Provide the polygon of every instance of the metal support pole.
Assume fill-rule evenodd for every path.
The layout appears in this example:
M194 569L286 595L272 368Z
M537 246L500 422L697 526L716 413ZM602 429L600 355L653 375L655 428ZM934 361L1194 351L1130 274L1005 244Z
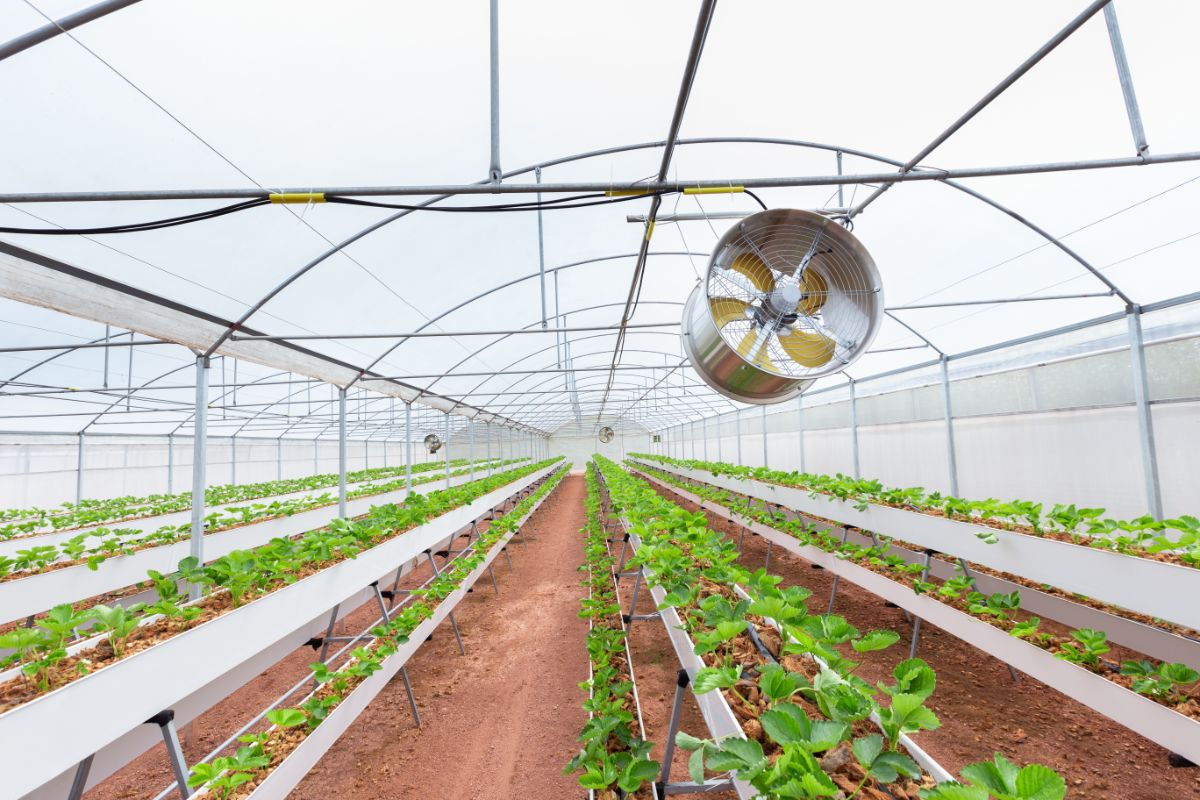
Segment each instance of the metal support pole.
M450 415L447 411L445 415L445 424L444 428L445 432L445 489L450 489L451 480L450 435Z
M277 459L277 480L282 480L282 437L276 439L277 443L276 451Z
M454 635L460 650L460 654L465 656L465 650L456 620L452 611L447 615L452 627ZM440 572L436 564L432 551L427 550L426 553L430 563L431 569L435 577L439 576Z
M835 574L832 582L831 593L826 614L832 614L835 606L836 596L840 581L840 575ZM849 532L848 528L843 528L843 533L841 539L842 543L845 544Z
M920 632L922 624L922 618L918 616L914 615L913 627L909 658L915 658L918 646ZM927 581L931 561L934 551L927 548L924 552L925 556L920 581Z
M414 717L415 723L419 728L421 725L421 718L417 706L409 675L406 666L402 666L400 670L401 677L406 691L407 692L410 705L410 709Z
M1137 154L1141 156L1147 155L1149 149L1135 92L1128 62L1120 31L1114 1L1104 6L1104 16L1126 108L1127 115Z
M719 414L716 420L717 424L717 458L718 462L723 462L723 441L722 420Z
M110 352L111 348L107 346L103 348L103 361L102 388L107 389L109 386L109 368ZM110 343L110 326L105 324L105 332L104 341L106 345Z
M78 764L68 796L67 800L81 800L87 781L94 758L94 754L87 756Z
M166 747L168 757L180 796L185 799L190 797L192 793L187 783L189 772L174 722L175 711L171 710L166 710L150 718L146 723L158 725Z
M806 471L805 462L804 432L803 417L803 394L797 397L797 418L799 458L799 470L802 474Z
M339 517L346 518L346 472L347 462L346 441L347 437L346 416L346 391L345 387L338 387L339 438L338 465L339 474L338 479L338 510Z
M236 435L230 437L231 474L231 485L237 485L237 466Z
M412 451L411 428L411 403L405 402L404 426L405 458L406 498L412 495Z
M174 433L167 435L168 449L167 488L167 495L174 494Z
M950 491L952 495L957 496L959 492L953 420L952 404L948 374L948 356L942 355L940 363L941 385L943 400L947 463Z
M663 797L662 787L669 780L675 745L675 735L679 728L684 693L690 682L686 669L679 669L677 676L676 687L673 700L667 735L664 741L664 752L662 762L662 769L659 780L660 789L658 796Z
M492 476L494 467L491 454L491 445L492 441L491 436L491 422L489 421L485 423L486 429L486 452L488 468L488 477Z
M1130 357L1133 374L1134 390L1146 496L1150 514L1156 519L1163 519L1163 505L1158 470L1156 448L1151 410L1140 307L1130 308L1127 315L1130 343Z
M768 452L767 425L767 409L766 405L761 405L762 438L763 456L763 467L769 467Z
M742 444L740 420L741 409L737 409L735 412L735 423L737 452L737 464L740 465L743 463L742 458Z
M469 481L474 481L475 477L474 433L474 421L468 422L468 443Z
M76 504L81 503L83 498L84 475L85 459L85 433L81 430L77 436L77 458L76 481L76 493L75 491Z
M491 157L489 171L489 182L498 183L503 179L500 158L499 62L498 0L491 0L490 5L490 111Z
M707 416L702 421L702 450L703 460L707 462L709 457L707 445L708 435Z
M193 423L194 433L192 475L191 531L189 555L196 560L198 566L203 564L206 474L208 393L207 389L209 362L203 355L196 358L195 403ZM189 598L198 599L200 595L200 585L191 585L189 589Z
M850 423L851 443L853 470L853 475L856 479L860 477L860 467L857 411L856 382L851 378L849 382L850 402Z

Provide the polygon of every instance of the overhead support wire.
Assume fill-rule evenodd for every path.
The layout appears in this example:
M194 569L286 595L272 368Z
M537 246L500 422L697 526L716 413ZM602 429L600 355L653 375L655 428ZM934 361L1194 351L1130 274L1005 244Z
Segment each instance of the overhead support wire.
M1085 9L986 94L948 127L939 134L901 167L902 174L911 172L927 157L989 105L1068 38L1094 15L1109 4L1111 0L1094 0ZM891 187L890 183L878 188L849 213L847 217L850 221Z

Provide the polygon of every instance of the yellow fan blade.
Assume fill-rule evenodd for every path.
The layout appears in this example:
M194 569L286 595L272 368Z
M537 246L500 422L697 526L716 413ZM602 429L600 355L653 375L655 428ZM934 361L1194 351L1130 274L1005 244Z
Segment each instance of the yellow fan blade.
M752 252L744 252L734 258L729 268L746 276L760 292L769 293L775 288L775 279L773 273L759 257Z
M828 284L824 277L819 273L812 269L810 264L810 268L806 269L799 283L799 287L804 296L797 309L805 315L811 316L818 312L825 303L828 296Z
M778 337L781 346L790 359L803 366L813 368L821 367L831 360L835 351L835 342L819 333L795 332L786 336L782 335Z
M716 324L719 329L734 321L748 321L745 311L751 304L739 299L724 297L710 297L709 301L711 313Z
M759 330L752 327L739 343L737 349L739 354L748 360L758 338ZM771 361L769 356L767 343L764 341L763 347L754 355L753 362L755 365L769 369L775 369Z

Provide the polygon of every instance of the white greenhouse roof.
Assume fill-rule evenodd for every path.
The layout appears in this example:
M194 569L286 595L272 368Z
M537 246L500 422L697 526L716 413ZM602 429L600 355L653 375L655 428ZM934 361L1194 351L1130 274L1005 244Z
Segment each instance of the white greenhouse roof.
M618 0L596 8L551 2L499 4L498 141L503 183L487 185L492 152L488 5L281 2L180 4L143 0L0 60L0 90L9 123L0 157L0 228L99 228L204 212L278 191L314 191L392 205L428 205L415 211L331 203L267 204L188 224L119 234L45 235L0 232L0 430L172 433L190 425L196 353L212 355L213 404L232 413L240 430L311 436L329 432L333 386L350 386L366 422L361 435L390 436L410 400L428 428L445 412L544 432L591 432L601 423L649 431L734 408L687 367L679 336L680 311L732 216L760 208L748 194L682 194L683 186L747 186L769 207L843 208L880 269L888 315L871 351L847 371L859 379L1188 295L1198 289L1192 267L1200 253L1200 110L1194 101L1200 5L1164 0L1118 3L1120 38L1129 65L1124 93L1103 2L1047 0L985 5L940 0L817 4L764 0L651 4ZM450 210L536 201L528 186L541 182L545 201L607 188L654 185L666 193L535 213ZM12 0L0 8L0 42L14 39L85 8L76 1ZM633 292L646 216L657 212L639 288ZM844 374L822 379L815 389L846 382Z

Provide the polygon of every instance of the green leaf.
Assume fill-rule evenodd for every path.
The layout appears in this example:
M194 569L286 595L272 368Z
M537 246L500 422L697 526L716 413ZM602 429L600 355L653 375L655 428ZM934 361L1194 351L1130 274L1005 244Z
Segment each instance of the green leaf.
M884 749L884 738L876 733L853 741L851 747L853 753L864 769L869 769L871 765Z
M693 691L697 694L704 694L719 688L726 688L734 686L740 676L741 667L733 668L715 668L707 667L698 671L693 682Z
M920 790L921 800L989 800L988 792L984 789L972 786L965 786L956 782L941 783L936 788Z
M888 630L874 630L862 637L851 641L851 645L855 651L861 653L883 650L899 641L900 637L897 632Z
M703 747L706 742L683 731L678 731L675 740L676 746L687 751L694 751Z
M1029 764L1022 768L1016 778L1016 793L1013 800L1062 800L1066 794L1066 785L1064 779L1053 770L1040 764Z
M795 693L799 687L799 682L794 676L778 665L772 664L762 669L759 682L759 688L769 700L776 701L785 699Z
M701 747L692 752L689 758L688 765L689 775L695 783L700 784L704 783L704 763L705 749Z
M781 745L801 744L807 742L809 731L809 721L803 710L797 706L789 704L783 704L764 712L759 720L764 730L771 739Z
M282 728L289 728L304 724L307 720L307 715L304 711L297 709L291 708L289 709L277 709L269 711L265 715L267 720L272 724Z
M921 770L911 757L897 752L884 752L872 763L870 771L872 776L883 783L887 784L896 781L901 774L911 778L918 778L921 774Z
M1002 796L1012 796L1016 791L1016 782L1020 769L1000 753L996 753L993 761L976 763L964 767L961 772L962 776L972 784L985 788L992 794Z

